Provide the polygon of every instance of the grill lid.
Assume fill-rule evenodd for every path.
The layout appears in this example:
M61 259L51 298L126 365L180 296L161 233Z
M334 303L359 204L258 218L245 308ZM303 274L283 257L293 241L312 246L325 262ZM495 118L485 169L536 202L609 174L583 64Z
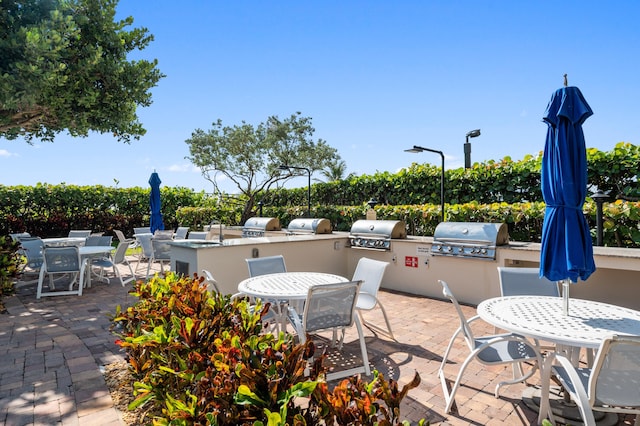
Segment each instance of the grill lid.
M350 232L352 236L358 236L376 238L406 239L406 226L403 221L391 220L357 220L352 226Z
M496 246L509 244L508 229L505 223L461 222L443 222L438 224L434 233L434 238L431 250L432 254L437 255L487 259L496 259Z
M291 234L328 234L332 233L332 229L330 221L324 218L298 218L291 221L286 230Z
M508 226L504 223L463 222L440 222L437 226L434 232L433 240L443 243L465 243L481 245L494 246L505 245L509 243Z
M278 231L281 229L279 219L271 217L252 217L245 222L243 229L259 230L266 231Z

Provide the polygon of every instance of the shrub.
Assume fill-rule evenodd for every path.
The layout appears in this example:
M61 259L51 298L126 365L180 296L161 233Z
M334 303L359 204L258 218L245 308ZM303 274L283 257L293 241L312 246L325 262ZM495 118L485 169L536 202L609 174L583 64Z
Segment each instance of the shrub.
M148 409L148 417L157 425L207 424L220 425L242 425L317 424L321 420L326 424L338 424L387 425L398 424L400 402L408 390L419 384L419 375L399 392L395 382L387 382L376 372L373 382L367 384L356 378L345 380L331 393L322 379L325 371L322 366L324 355L316 356L308 378L303 372L315 349L310 339L304 345L294 344L292 336L281 332L278 336L263 332L261 319L270 307L259 303L252 306L245 300L219 294L210 295L201 277L180 277L170 271L163 276L157 275L145 282L140 280L132 292L140 300L125 310L118 306L112 319L113 329L119 337L118 344L126 351L131 372L136 380L133 391L136 398L130 405L131 409L142 406ZM301 397L307 404L300 404Z

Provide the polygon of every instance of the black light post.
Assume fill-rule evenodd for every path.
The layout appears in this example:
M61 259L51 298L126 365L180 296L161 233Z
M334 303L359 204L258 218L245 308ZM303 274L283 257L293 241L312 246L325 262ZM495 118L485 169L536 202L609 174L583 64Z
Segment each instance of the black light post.
M596 204L597 209L596 211L597 239L596 246L603 246L603 204L609 197L609 195L600 190L595 193L591 197Z
M444 198L444 192L445 170L445 158L443 152L441 151L414 145L413 148L405 150L405 152L417 153L421 152L426 151L439 154L441 157L442 166L441 164L441 186L440 190L441 208L441 221L443 222L445 221Z
M481 135L480 129L474 129L476 130L469 131L466 135L466 141L464 145L465 168L471 168L471 145L469 141L469 138L473 138Z
M284 170L288 170L292 169L297 170L304 170L307 172L308 176L308 181L307 196L308 202L307 217L311 217L310 211L311 207L311 193L310 189L311 187L311 171L309 168L286 165L280 165L277 169Z

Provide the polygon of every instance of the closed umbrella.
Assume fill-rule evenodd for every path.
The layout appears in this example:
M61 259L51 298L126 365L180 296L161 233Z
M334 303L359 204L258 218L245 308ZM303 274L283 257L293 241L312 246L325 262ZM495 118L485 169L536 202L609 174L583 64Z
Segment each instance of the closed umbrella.
M577 87L563 87L553 94L543 118L548 127L541 172L541 188L546 206L542 232L540 268L540 275L554 281L561 281L563 285L564 311L568 314L569 283L579 279L586 280L595 270L592 242L587 221L583 214L582 209L587 192L587 167L585 141L582 126L585 120L593 114L592 110Z
M164 226L163 219L161 212L160 186L161 182L158 174L154 171L150 176L149 183L151 188L150 197L150 227L151 233L155 233L156 230L164 230Z

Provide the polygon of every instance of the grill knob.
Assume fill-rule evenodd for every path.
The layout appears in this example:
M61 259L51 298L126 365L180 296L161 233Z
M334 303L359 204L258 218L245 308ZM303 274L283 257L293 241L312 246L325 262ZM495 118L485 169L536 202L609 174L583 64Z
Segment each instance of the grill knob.
M451 246L450 245L447 249L448 252L453 252L453 247Z
M487 249L486 248L482 248L480 252L483 254L486 254L487 253Z

